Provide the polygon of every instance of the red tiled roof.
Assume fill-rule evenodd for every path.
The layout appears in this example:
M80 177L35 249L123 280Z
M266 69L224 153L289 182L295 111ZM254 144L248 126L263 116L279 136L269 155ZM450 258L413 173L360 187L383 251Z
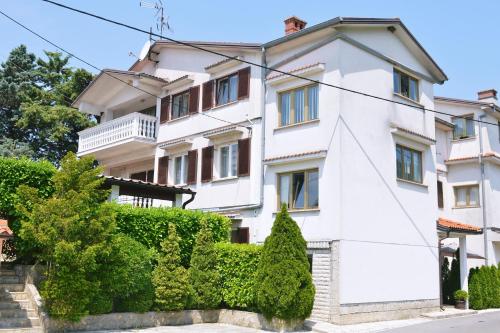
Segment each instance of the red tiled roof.
M6 237L8 238L13 237L13 233L11 229L8 226L8 222L9 221L1 219L3 220L0 220L0 238L4 238Z
M459 232L466 233L482 233L482 228L475 226L467 224L462 223L448 219L444 218L439 218L437 222L437 225L438 229L445 231Z

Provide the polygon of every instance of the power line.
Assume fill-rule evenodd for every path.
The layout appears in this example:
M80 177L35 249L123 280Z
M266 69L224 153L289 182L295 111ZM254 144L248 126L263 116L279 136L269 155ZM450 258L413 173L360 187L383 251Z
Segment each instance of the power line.
M343 87L302 76L270 67L257 63L225 54L217 51L210 50L192 43L182 41L167 37L139 28L98 15L49 0L42 0L42 1L88 16L136 31L149 35L152 35L169 41L174 43L203 51L229 59L235 60L246 64L277 73L318 84L328 86L340 90L379 100L401 105L438 114L445 115L453 117L467 119L464 116L458 116L444 112L426 108L422 106L419 106L374 95L360 91ZM468 119L480 123L492 125L497 127L500 125L476 119Z
M143 92L153 97L162 99L161 97L135 86L130 83L119 78L105 71L83 59L77 56L73 53L58 45L18 21L1 11L0 13L8 19L15 23L36 36L41 39L58 49L64 52L70 56L78 60L102 73L127 85L133 88ZM201 114L205 116L216 120L243 128L250 129L248 126L244 126L230 121L206 114L202 112Z

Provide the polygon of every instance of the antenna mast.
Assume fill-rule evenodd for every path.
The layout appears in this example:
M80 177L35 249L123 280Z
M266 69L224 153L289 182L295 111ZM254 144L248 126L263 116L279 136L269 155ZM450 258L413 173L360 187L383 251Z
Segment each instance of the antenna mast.
M146 8L155 9L156 26L156 30L160 32L160 36L163 36L163 29L166 28L166 29L171 31L171 28L168 22L168 17L165 17L164 12L164 8L163 1L161 0L156 0L155 2L151 2L142 0L141 2L140 0L140 6ZM150 28L150 40L153 41L152 34L152 28Z

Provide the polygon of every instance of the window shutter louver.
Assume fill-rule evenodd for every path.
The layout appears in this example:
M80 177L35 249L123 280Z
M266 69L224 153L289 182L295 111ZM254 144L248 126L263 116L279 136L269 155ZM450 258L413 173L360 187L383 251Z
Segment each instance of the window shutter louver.
M208 110L212 108L213 104L213 91L214 81L208 81L203 84L202 108L202 111Z
M213 146L209 146L202 149L202 170L201 174L202 182L208 182L212 180L213 160L213 154L214 148Z
M163 123L169 120L170 108L170 96L168 96L161 99L161 106L160 119L160 123Z
M189 99L189 113L192 114L198 113L199 107L199 92L200 88L201 87L198 86L190 88Z
M197 156L198 151L196 150L192 150L188 152L188 168L187 183L190 184L196 184L197 180Z
M248 176L250 173L250 142L251 138L245 138L247 139L242 139L238 140L238 176Z
M250 67L248 67L243 69L239 70L238 75L238 98L239 100L244 99L249 97L250 73Z
M164 157L159 158L158 167L158 183L161 184L167 184L167 183L168 175L167 177L168 171L168 161L169 157L168 156L164 156Z

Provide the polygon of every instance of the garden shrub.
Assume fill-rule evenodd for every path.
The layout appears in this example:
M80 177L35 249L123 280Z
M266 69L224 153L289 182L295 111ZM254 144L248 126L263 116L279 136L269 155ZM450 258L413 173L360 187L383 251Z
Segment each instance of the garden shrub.
M161 243L166 237L168 233L168 225L172 223L176 225L176 229L178 236L182 239L179 241L181 261L184 267L188 267L196 236L200 228L200 221L205 218L210 229L215 242L226 241L229 239L230 226L231 224L230 219L221 215L213 213L205 213L200 211L184 210L180 208L140 208L129 205L121 205L115 204L114 208L118 230L120 232L128 235L148 247L161 251Z
M216 243L217 259L217 266L221 277L221 281L223 302L227 307L231 308L247 310L256 310L255 299L256 274L262 247L257 245L249 244Z
M189 275L189 279L192 289L190 297L190 306L196 309L215 309L221 304L222 298L220 274L217 269L217 257L212 232L206 220L204 218L201 222L201 228L197 234L196 239L191 258L190 267L188 271Z
M268 320L274 317L289 322L299 320L304 320L311 315L314 300L315 290L309 270L309 263L306 250L307 245L296 222L289 215L284 204L275 219L270 236L266 237L257 272L257 278L256 299L258 308Z
M0 216L9 220L9 224L15 235L13 242L9 241L5 249L5 253L9 256L13 256L15 251L16 258L19 262L30 263L34 263L31 256L32 244L23 240L17 236L20 229L20 224L18 220L18 213L15 207L17 200L16 190L21 185L29 186L38 189L38 194L42 197L46 197L50 196L53 190L53 185L51 179L56 171L55 167L50 163L46 161L35 162L25 158L18 159L14 158L6 158L0 157Z
M158 310L167 311L181 310L186 307L190 290L187 271L181 264L180 251L179 243L180 239L176 232L176 228L174 224L170 224L167 238L162 243L162 250L158 257L158 264L154 271L152 280L155 288L155 304Z
M471 308L477 310L492 308L500 308L500 270L495 266L484 266L475 269L471 269L469 277L469 303Z

